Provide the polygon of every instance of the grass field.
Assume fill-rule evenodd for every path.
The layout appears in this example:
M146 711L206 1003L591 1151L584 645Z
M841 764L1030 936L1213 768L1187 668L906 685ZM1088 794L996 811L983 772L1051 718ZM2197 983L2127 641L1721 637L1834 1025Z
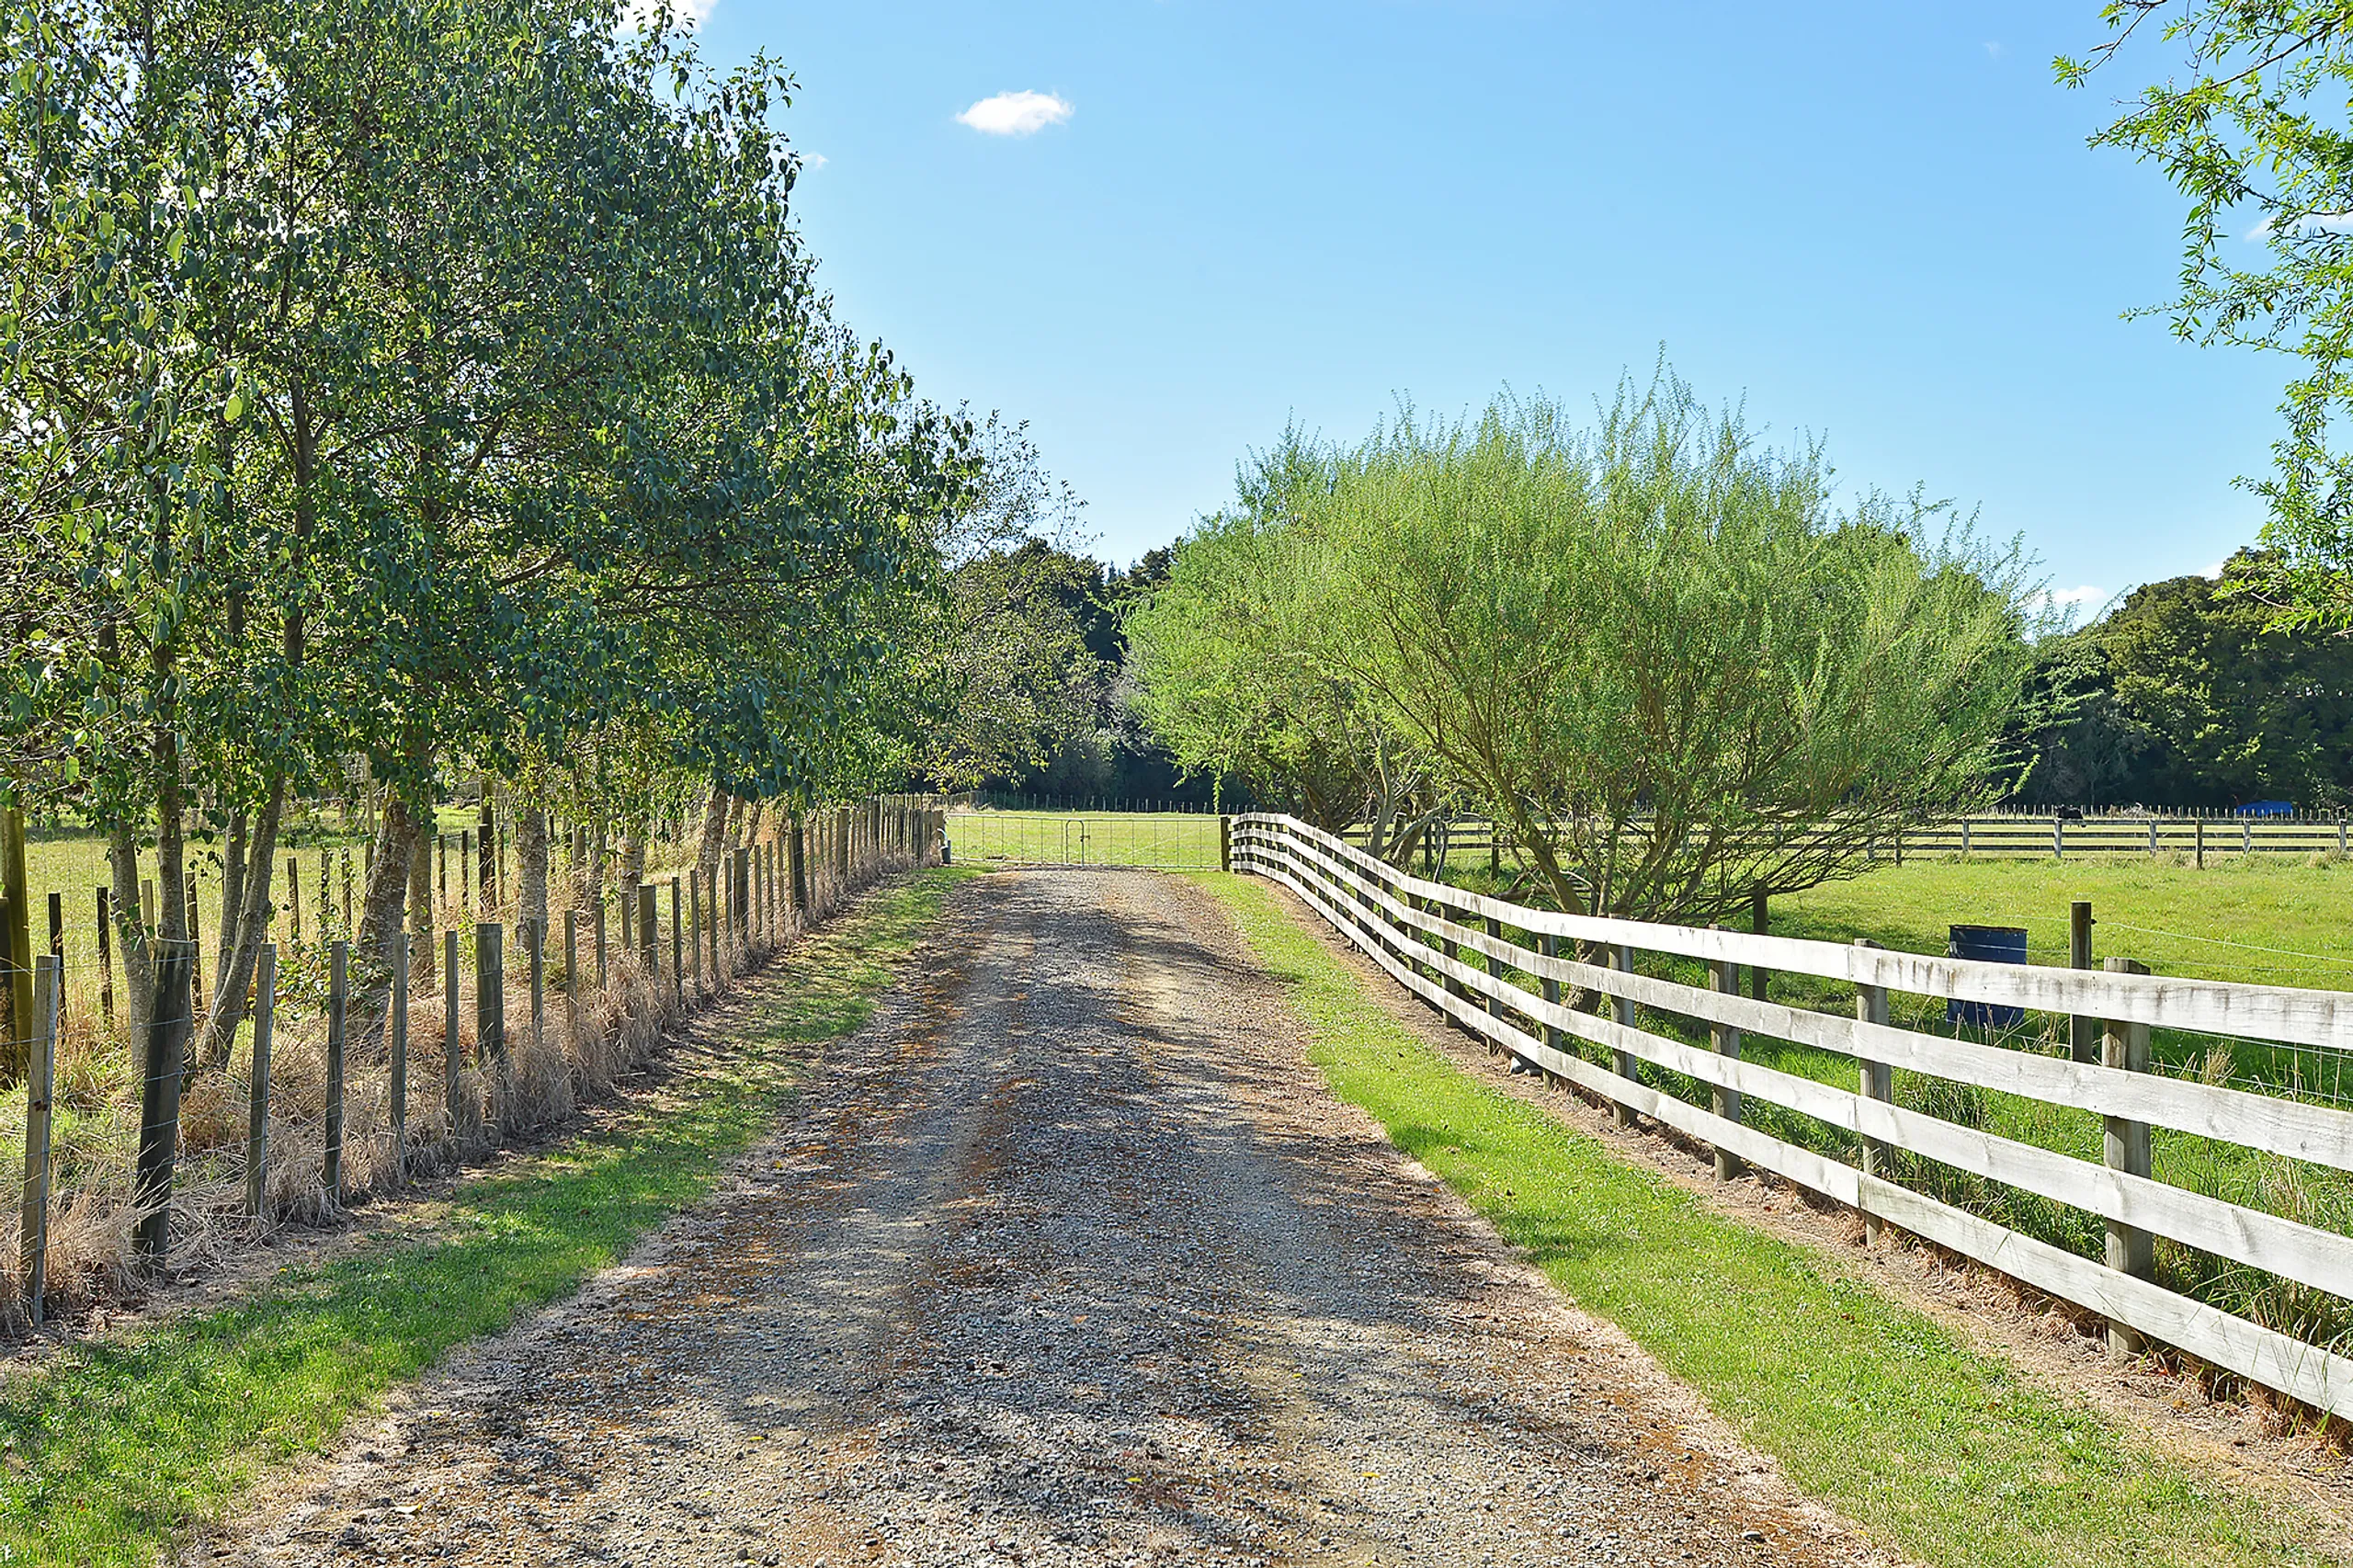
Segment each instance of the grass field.
M1100 813L988 810L950 812L947 831L957 861L973 865L1038 864L1130 866L1177 869L1215 869L1221 862L1219 819L1216 815L1187 813Z
M1794 1481L1914 1560L1945 1568L2130 1568L2318 1562L2313 1525L2294 1505L2143 1445L2083 1405L2025 1383L2005 1361L1971 1349L1931 1321L1837 1272L1819 1256L1714 1215L1671 1182L1620 1163L1595 1141L1466 1075L1363 995L1357 977L1283 912L1265 884L1211 874L1198 880L1233 908L1259 961L1290 984L1291 1002L1313 1031L1313 1056L1337 1093L1379 1119L1394 1142L1451 1185L1575 1301L1621 1325L1756 1446L1778 1457Z
M421 1233L389 1237L330 1266L292 1267L232 1302L74 1347L46 1367L10 1367L0 1378L0 1562L146 1568L192 1521L222 1512L268 1467L318 1448L394 1382L415 1375L457 1343L504 1328L519 1312L569 1292L665 1217L708 1192L726 1159L766 1126L794 1083L808 1046L856 1028L937 913L956 870L931 870L890 887L780 960L781 975L731 1050L681 1064L687 1077L558 1149L458 1188L445 1219Z

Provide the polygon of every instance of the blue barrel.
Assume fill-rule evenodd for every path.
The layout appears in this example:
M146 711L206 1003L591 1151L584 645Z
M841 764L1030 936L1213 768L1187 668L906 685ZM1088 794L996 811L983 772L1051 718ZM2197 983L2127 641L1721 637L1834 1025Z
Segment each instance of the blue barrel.
M2024 927L1954 925L1949 926L1948 956L1958 959L2024 965L2028 960L2028 931ZM1948 1003L1948 1022L2010 1029L2023 1024L2024 1010L2010 1006L1951 999Z

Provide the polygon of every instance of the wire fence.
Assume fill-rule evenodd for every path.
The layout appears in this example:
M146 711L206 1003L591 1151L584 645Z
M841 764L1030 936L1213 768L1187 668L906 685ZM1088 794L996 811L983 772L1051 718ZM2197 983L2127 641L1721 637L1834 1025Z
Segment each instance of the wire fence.
M18 1078L0 1098L0 1167L24 1172L16 1239L0 1256L0 1330L23 1330L88 1306L118 1283L198 1263L279 1223L331 1218L357 1193L394 1188L421 1170L453 1168L603 1094L651 1052L671 1022L726 990L783 942L886 872L938 858L943 813L895 797L808 812L703 863L690 841L649 856L646 879L588 906L565 910L558 880L550 919L524 919L496 872L456 900L420 905L416 929L361 949L336 899L294 939L290 909L275 926L289 938L252 949L242 989L228 998L202 983L206 947L131 924L129 943L62 940L18 964L12 941L0 953L0 989L9 1027L0 1033Z

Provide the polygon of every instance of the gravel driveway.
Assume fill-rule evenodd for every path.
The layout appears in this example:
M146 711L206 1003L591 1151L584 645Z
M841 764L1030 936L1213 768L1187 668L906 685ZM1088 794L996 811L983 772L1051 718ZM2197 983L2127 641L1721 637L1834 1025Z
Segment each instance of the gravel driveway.
M870 1027L828 1051L788 1120L724 1188L574 1299L456 1358L342 1449L187 1560L241 1563L685 1564L1202 1563L1851 1563L1882 1560L1789 1489L1614 1331L1574 1309L1314 1075L1275 983L1251 969L1222 910L1189 883L1147 872L1001 872L962 886L933 947Z

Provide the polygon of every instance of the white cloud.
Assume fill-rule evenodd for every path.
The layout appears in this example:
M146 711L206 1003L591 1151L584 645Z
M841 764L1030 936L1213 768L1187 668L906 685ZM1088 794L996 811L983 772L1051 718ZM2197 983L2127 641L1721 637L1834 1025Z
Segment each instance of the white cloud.
M2086 585L2069 588L2054 588L2030 597L2024 607L2030 612L2067 612L2071 617L2074 611L2084 607L2097 607L2106 604L2113 596L2109 590L2097 585Z
M1027 90L1003 93L975 102L955 118L962 124L986 134L1004 136L1027 136L1049 126L1068 120L1074 111L1074 105L1055 95Z
M2293 232L2304 234L2324 233L2353 233L2353 212L2308 213L2291 222ZM2247 232L2244 237L2247 242L2266 241L2279 225L2268 216Z
M2005 47L2001 42L1990 40L1984 42L1983 46L1990 58L1998 59L2002 57L2005 52Z
M813 172L825 166L829 161L824 154L803 150L795 150L794 156L801 169L804 172Z

